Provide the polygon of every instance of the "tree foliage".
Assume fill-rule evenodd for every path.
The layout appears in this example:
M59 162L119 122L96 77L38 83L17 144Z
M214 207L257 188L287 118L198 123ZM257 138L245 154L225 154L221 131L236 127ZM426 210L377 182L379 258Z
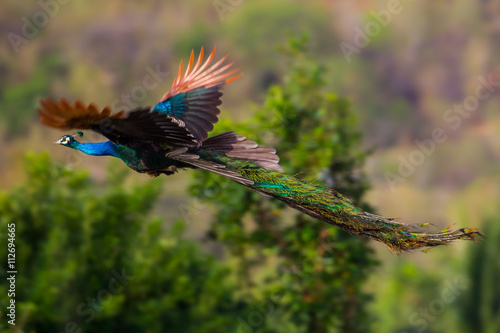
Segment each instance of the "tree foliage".
M182 236L184 223L178 223L171 229L163 230L161 219L148 217L159 195L163 177L128 189L124 184L125 173L112 170L104 184L92 183L87 174L53 164L47 155L31 156L26 159L27 180L21 187L0 195L0 229L7 230L7 224L16 223L16 264L18 272L16 283L16 328L31 332L365 332L371 320L364 309L371 296L362 291L362 285L376 263L366 240L348 235L331 226L285 208L281 202L264 197L224 178L205 172L196 172L190 189L193 195L213 204L216 210L209 236L227 247L227 255L217 259L202 252L198 244ZM270 89L263 107L255 111L255 117L243 123L222 122L219 130L230 129L276 147L286 171L304 177L320 176L318 181L327 184L348 195L359 204L367 186L359 169L366 154L359 148L360 136L347 101L330 93L325 83L327 70L308 55L305 39L293 39L282 51L289 57L289 73L283 84ZM4 281L0 286L0 293L6 294L9 287ZM0 256L6 258L6 246L0 248ZM0 306L5 310L7 303L3 297Z
M484 241L471 247L466 266L469 280L469 288L465 291L464 300L460 303L461 319L465 327L470 332L500 332L500 286L498 282L500 278L500 262L499 258L500 248L500 226L498 222L498 212L490 216L485 218L483 224L483 229L488 238Z
M256 297L254 310L243 315L237 329L250 328L258 332L360 332L366 330L370 321L364 307L371 297L362 291L361 286L376 263L366 240L351 236L331 226L285 208L281 202L264 197L241 186L207 173L198 173L191 187L192 193L213 203L217 210L210 233L211 237L224 243L239 264L241 279L246 282L246 293ZM305 177L320 176L321 182L349 196L358 204L363 205L361 198L367 186L359 169L366 155L360 148L360 135L356 127L356 120L346 100L333 95L325 84L328 71L307 54L307 37L292 38L282 50L289 58L289 72L282 85L270 87L264 106L257 110L254 118L239 124L225 122L217 130L232 130L277 148L285 172ZM278 326L279 322L289 322L284 326ZM260 280L254 278L259 271Z
M28 181L15 191L0 194L0 228L6 233L8 224L15 223L16 266L18 271L15 290L16 310L16 328L29 332L214 332L221 327L229 326L238 312L244 310L246 305L235 298L235 286L229 281L228 268L216 261L213 257L203 254L195 243L182 239L182 223L165 233L158 218L147 218L160 192L161 182L155 180L128 190L123 185L124 173L110 172L107 183L100 192L97 184L91 182L85 173L72 171L52 163L47 155L31 156L26 159ZM9 286L4 278L0 287L0 293L6 296ZM8 300L3 296L0 302L4 319ZM7 258L7 247L4 242L0 252L1 258ZM10 326L2 319L2 327ZM2 264L3 276L6 266Z

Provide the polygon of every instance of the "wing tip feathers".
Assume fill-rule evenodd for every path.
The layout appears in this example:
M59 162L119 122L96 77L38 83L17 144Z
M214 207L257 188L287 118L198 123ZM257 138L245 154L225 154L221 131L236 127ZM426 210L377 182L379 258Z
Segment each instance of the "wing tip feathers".
M183 64L182 60L176 77L173 82L170 90L162 96L160 102L164 101L170 97L187 91L203 87L207 87L219 84L228 84L241 77L241 73L238 73L240 69L238 68L225 73L233 64L232 62L226 65L222 66L227 57L227 55L223 57L210 67L208 67L214 57L216 48L214 47L207 59L203 63L204 49L202 46L196 63L193 67L194 57L194 50L192 50L186 70L183 74Z
M99 110L95 104L91 103L86 106L80 100L76 100L72 105L64 98L59 99L59 103L50 97L48 97L39 101L41 107L35 109L40 116L41 123L50 127L65 130L75 128L79 128L84 129L91 128L92 123L97 122L106 118L121 118L125 115L125 111L121 111L111 116L111 108L107 106L99 112Z

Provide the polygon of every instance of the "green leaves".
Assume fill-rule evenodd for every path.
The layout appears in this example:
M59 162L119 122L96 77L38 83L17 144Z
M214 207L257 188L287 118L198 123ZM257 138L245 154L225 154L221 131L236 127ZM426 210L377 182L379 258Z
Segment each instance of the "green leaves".
M152 219L147 216L158 198L162 183L155 179L142 185L125 186L125 174L113 174L103 188L96 188L86 173L74 171L51 162L48 155L30 155L26 157L27 180L22 186L7 193L0 193L0 230L7 231L7 224L16 223L16 262L18 269L16 285L17 327L23 331L60 332L71 326L86 332L138 332L147 329L151 332L163 332L171 329L177 332L207 332L216 328L230 328L235 322L236 313L246 306L235 297L235 290L226 267L202 252L196 244L182 239L183 224L177 223L172 230L162 231L163 219ZM6 295L9 288L4 279L0 286L0 292ZM0 246L0 256L7 259L7 246ZM5 297L0 300L2 308L7 306ZM2 321L0 328L5 329L6 321Z

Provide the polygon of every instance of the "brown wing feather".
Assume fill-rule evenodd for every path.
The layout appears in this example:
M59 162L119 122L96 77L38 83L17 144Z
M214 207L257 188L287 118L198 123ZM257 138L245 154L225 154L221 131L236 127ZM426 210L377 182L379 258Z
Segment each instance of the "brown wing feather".
M241 74L236 74L240 69L236 69L226 72L233 64L232 62L221 67L227 56L224 57L210 67L208 67L213 59L215 52L215 48L202 66L202 62L204 51L202 46L199 56L195 65L193 67L194 57L194 51L192 51L190 57L188 65L184 74L183 73L183 62L181 61L178 72L178 74L174 81L170 90L164 94L160 101L164 101L168 98L177 94L202 87L208 87L220 84L227 84L239 78Z
M187 153L185 149L181 148L181 150L172 152L166 155L166 157L175 160L191 165L195 167L213 172L213 173L221 175L246 186L250 186L254 184L252 180L245 177L234 171L228 170L224 165L216 163L211 161L201 160L199 156L195 154Z
M266 169L277 171L283 174L283 169L279 164L280 157L276 153L276 149L269 147L259 147L257 143L251 140L247 140L245 136L236 134L233 132L223 132L204 141L202 147L211 150L222 153L229 157L231 157L248 160Z
M41 107L36 110L41 117L40 121L44 124L50 127L66 130L73 129L90 129L104 119L119 119L124 117L126 111L121 111L111 116L111 110L108 106L101 111L99 111L95 104L90 104L86 107L81 101L77 100L72 106L66 99L62 99L58 102L56 102L50 98L40 100Z

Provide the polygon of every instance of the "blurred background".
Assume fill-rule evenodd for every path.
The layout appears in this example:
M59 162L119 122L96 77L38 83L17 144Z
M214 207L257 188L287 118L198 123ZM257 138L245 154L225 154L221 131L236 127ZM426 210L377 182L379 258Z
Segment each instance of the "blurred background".
M471 1L299 0L121 1L92 2L53 0L34 2L7 0L1 4L0 95L0 255L2 276L7 275L7 224L16 224L16 326L7 323L8 285L4 277L0 285L1 331L43 332L500 332L500 165L500 4L491 0ZM430 223L430 228L475 226L488 236L481 243L463 242L425 252L394 255L381 244L361 239L299 214L238 185L197 170L154 179L133 172L118 160L88 156L51 144L65 133L41 126L35 111L39 98L50 96L114 106L115 111L155 104L171 84L181 59L187 60L192 49L197 53L203 45L206 52L217 46L216 58L228 54L244 76L225 88L217 132L233 129L264 145L276 146L286 172L325 183L345 194L370 211L411 223ZM83 140L102 141L99 136L87 131Z

